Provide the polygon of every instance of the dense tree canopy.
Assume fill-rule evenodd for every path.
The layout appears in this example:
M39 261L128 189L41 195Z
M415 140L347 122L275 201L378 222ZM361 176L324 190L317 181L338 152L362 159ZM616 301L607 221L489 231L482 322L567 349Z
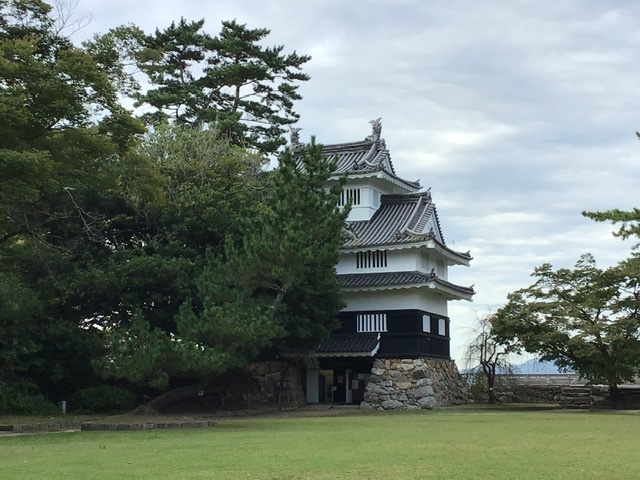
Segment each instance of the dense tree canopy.
M0 381L16 381L15 376L55 396L75 381L77 385L88 378L83 375L93 352L97 351L92 337L78 327L78 313L65 300L69 280L80 270L87 258L108 250L103 234L118 186L118 177L136 177L130 173L125 152L132 138L143 129L119 104L107 75L88 53L76 47L58 32L49 5L38 0L23 0L0 2L0 238L0 290L5 294L0 297L1 350L4 360L0 369Z
M331 169L314 143L295 157L287 151L274 172L264 172L265 155L282 147L284 127L298 120L292 105L299 97L296 84L309 78L299 70L309 57L283 53L283 47L263 47L268 32L227 21L216 38L202 32L203 22L180 21L149 36L134 26L119 27L78 47L60 33L50 6L40 0L8 0L0 3L0 374L0 410L7 386L62 399L79 389L98 383L100 374L141 385L165 388L213 377L226 369L240 366L269 349L273 354L294 348L308 349L331 328L341 302L334 272L344 213L336 209L336 192L321 188ZM150 131L118 102L122 95L136 97L153 119ZM139 67L152 83L144 93L128 68Z
M157 29L153 34L146 34L134 26L119 27L86 43L89 50L95 53L104 65L115 71L111 76L126 94L131 95L144 113L143 118L150 124L168 120L195 126L213 128L232 143L263 154L274 154L285 144L284 134L287 128L298 120L299 116L294 110L294 101L301 99L298 89L300 83L310 78L301 68L311 57L295 53L285 53L282 45L268 47L262 46L271 31L263 28L250 28L235 21L223 21L220 33L215 37L204 31L204 20L188 21L183 18L164 29ZM118 75L129 64L135 64L150 85L145 91L141 91L138 85Z
M544 360L551 360L561 367L575 370L589 381L608 384L615 399L618 384L633 378L640 370L640 271L638 263L634 260L626 261L614 267L600 270L591 255L583 255L573 269L553 269L551 265L545 264L535 270L533 276L537 279L534 284L509 295L509 302L497 312L493 320L493 332L501 339L515 341L526 351L537 354Z
M195 285L192 297L179 299L179 311L166 324L157 324L157 313L139 311L131 321L115 325L109 331L111 350L102 365L110 375L161 388L190 381L194 382L192 389L198 389L230 368L237 368L256 358L269 347L272 353L294 349L305 353L332 328L341 305L339 288L335 276L335 266L346 211L337 208L339 186L328 191L322 188L335 166L323 158L320 147L313 142L301 150L295 159L289 150L281 156L279 167L267 175L258 194L257 211L239 221L241 228L238 235L227 234L222 249L209 248L198 269L194 269ZM210 200L205 196L205 204L198 204L197 212ZM234 181L244 182L241 176L234 175ZM211 183L211 193L218 188Z

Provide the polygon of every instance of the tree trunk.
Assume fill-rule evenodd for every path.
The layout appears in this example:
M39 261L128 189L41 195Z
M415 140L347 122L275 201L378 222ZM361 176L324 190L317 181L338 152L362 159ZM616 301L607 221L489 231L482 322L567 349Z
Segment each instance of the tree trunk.
M136 408L132 413L140 415L157 415L165 408L173 404L178 401L196 394L204 388L211 380L210 378L209 380L196 383L188 386L176 388L168 391L155 398L149 402Z
M612 408L616 409L622 407L622 401L619 389L617 383L609 383L609 398Z
M490 365L486 362L480 362L487 382L488 394L488 404L495 404L496 402L495 390L494 389L496 377L495 370L495 366Z
M487 375L488 393L489 398L488 399L488 403L491 404L497 404L494 386L495 384L495 375Z

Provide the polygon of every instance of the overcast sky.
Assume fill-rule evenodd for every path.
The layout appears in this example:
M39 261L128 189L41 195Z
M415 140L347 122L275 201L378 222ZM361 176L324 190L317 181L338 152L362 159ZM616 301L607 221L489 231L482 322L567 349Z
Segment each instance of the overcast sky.
M236 19L250 27L270 28L269 44L284 44L287 50L313 56L305 69L312 79L300 88L304 98L297 105L303 142L314 134L322 144L363 140L370 132L369 120L382 116L383 133L398 175L431 188L448 245L459 251L472 251L472 268L453 267L448 278L455 283L476 286L475 301L450 304L453 356L460 362L473 318L500 307L509 292L530 285L532 269L547 261L558 267L572 266L581 253L592 252L602 267L627 257L631 245L611 237L612 226L597 224L579 215L582 210L628 209L640 206L640 144L633 133L640 128L640 2L629 0L564 0L560 1L496 0L261 0L167 1L80 0L76 12L92 14L93 23L72 37L77 41L121 24L134 23L149 33L183 17L189 20L206 19L205 30L216 35L222 20Z

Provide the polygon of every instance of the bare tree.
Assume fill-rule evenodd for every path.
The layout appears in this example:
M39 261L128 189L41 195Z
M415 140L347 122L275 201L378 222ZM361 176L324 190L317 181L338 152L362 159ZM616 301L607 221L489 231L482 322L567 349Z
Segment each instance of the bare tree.
M514 346L503 341L499 341L494 335L492 331L492 324L493 314L488 314L476 319L475 325L472 330L472 337L466 348L465 359L466 368L485 382L489 397L488 403L492 404L496 403L495 389L496 379L499 372L511 372L512 366L508 359L509 353L516 353Z
M56 30L58 34L67 37L71 36L88 25L93 21L93 15L89 13L82 13L78 14L77 11L79 0L53 0L50 2L53 12L53 16L55 19Z

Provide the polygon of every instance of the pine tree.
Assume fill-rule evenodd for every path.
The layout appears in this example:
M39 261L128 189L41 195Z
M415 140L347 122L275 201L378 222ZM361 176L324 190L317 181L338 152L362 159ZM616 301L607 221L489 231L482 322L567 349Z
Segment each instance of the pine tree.
M224 252L209 251L205 267L196 280L197 289L193 297L185 301L175 319L175 329L165 330L154 328L150 319L140 312L132 324L111 332L111 352L103 365L108 373L139 383L166 388L191 380L193 385L168 392L149 404L147 410L158 409L184 395L190 394L228 370L244 366L269 348L307 352L328 334L342 305L335 272L343 225L348 211L337 208L340 186L327 190L323 187L336 167L323 157L321 147L313 141L295 156L288 150L282 154L278 168L271 173L258 213L244 222L241 237L226 237Z
M294 101L301 99L297 85L310 77L300 69L311 57L294 53L284 54L284 46L263 47L262 43L271 31L263 28L251 29L234 21L224 21L219 36L213 37L203 31L204 21L190 22L182 19L177 23L173 23L166 29L145 37L143 50L137 54L141 70L147 75L153 87L137 97L138 106L150 106L154 110L145 116L151 122L167 117L178 122L214 128L235 144L266 154L277 152L285 143L284 135L286 127L295 123L300 116L293 111Z

